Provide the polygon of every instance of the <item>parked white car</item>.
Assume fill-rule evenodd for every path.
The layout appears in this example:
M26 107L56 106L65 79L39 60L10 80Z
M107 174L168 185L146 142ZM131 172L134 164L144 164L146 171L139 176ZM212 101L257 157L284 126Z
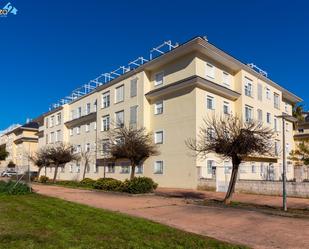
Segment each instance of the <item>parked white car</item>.
M1 176L4 177L10 177L14 175L17 175L17 172L15 171L10 171L6 170L2 172Z

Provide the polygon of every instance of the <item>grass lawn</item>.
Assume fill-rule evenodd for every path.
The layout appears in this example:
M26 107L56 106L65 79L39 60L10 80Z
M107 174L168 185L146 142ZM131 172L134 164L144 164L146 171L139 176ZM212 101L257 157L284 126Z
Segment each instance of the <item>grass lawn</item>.
M54 198L46 197L35 194L20 196L14 196L0 195L0 248L18 248L22 249L35 248L55 248L59 249L82 248L115 248L119 249L124 248L160 248L164 249L171 248L243 248L245 247L235 246L216 240L187 233L162 225L139 218L135 218L120 214L69 202Z

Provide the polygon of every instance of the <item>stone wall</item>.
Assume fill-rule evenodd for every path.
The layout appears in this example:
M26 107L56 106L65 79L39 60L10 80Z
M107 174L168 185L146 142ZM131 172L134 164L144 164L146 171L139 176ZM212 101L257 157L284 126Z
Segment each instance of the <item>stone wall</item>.
M282 181L270 181L248 180L238 180L236 186L236 192L249 193L269 195L282 195ZM291 197L300 197L309 198L309 182L288 182L286 187L287 191L287 195ZM215 180L209 179L200 179L199 189L216 189L216 184Z

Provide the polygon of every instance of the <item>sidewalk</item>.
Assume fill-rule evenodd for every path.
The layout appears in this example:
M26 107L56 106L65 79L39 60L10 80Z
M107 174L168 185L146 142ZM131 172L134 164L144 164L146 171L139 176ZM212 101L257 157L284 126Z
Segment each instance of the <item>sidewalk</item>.
M55 197L95 207L123 213L134 216L145 218L151 220L187 231L229 242L239 244L244 244L256 249L273 248L298 249L309 248L309 219L305 219L293 218L269 215L253 211L243 210L231 208L226 208L203 206L189 204L184 198L168 198L154 195L134 196L119 194L102 192L45 185L33 185L34 190L41 194ZM197 195L205 195L212 196L207 192L192 192ZM186 194L191 193L183 190L176 190ZM172 190L166 191L168 193L172 193ZM164 192L161 188L158 191Z
M223 200L226 193L222 193L210 191L202 191L183 189L164 188L160 188L155 192L161 196L170 197L178 197L198 199L206 199ZM271 196L250 194L234 193L232 201L258 205L264 205L274 207L282 207L282 196ZM288 208L299 209L309 209L309 199L305 198L299 198L287 197L287 204Z

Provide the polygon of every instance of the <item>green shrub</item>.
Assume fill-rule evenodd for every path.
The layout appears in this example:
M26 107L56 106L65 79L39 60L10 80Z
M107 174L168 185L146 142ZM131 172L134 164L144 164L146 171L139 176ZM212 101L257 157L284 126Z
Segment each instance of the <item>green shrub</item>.
M90 178L84 178L81 182L80 180L80 185L83 186L89 187L93 187L93 186L96 181Z
M74 187L78 187L80 185L78 181L66 180L60 180L56 181L57 186L58 185L67 186Z
M47 183L49 180L50 179L46 176L43 175L39 177L39 182L43 183Z
M158 186L151 178L145 177L136 177L131 180L127 180L123 183L123 187L122 191L125 192L135 194L146 193L150 193L154 191L157 187Z
M5 181L0 181L0 193L10 194L15 195L22 195L31 193L31 189L27 184L20 182L16 184L16 182L15 181L3 182Z
M100 178L93 185L95 189L99 189L107 191L121 191L123 183L119 180L118 180L111 178Z

